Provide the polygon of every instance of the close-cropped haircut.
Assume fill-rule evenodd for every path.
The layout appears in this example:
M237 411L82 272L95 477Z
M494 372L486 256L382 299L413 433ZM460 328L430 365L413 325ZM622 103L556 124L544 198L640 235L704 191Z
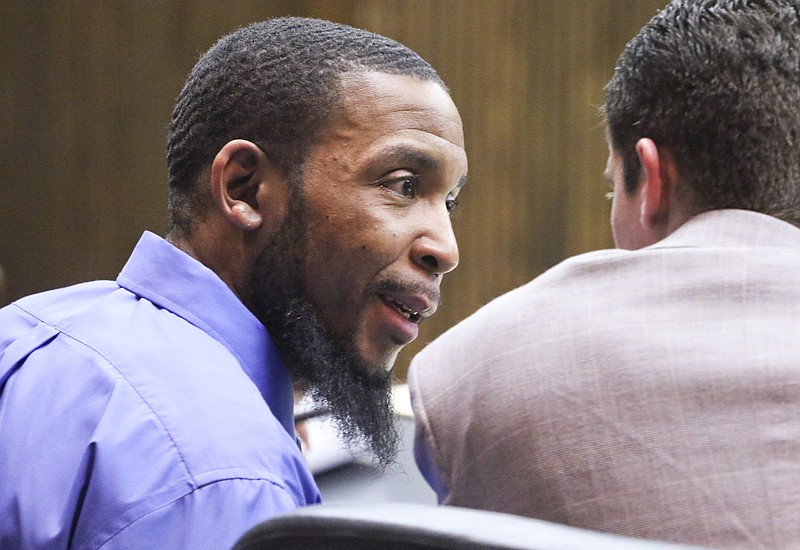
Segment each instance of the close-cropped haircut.
M367 31L318 19L283 17L252 24L219 39L199 60L190 73L174 107L168 136L167 151L170 190L169 197L170 229L188 233L203 201L196 184L202 171L226 143L234 139L245 139L253 142L263 150L267 158L287 175L295 175L310 148L322 134L340 103L340 80L344 73L372 71L409 76L444 85L435 70L417 54L398 42Z
M605 109L611 146L622 155L626 193L636 190L641 165L635 151L635 143L644 136L673 152L685 189L680 189L694 213L721 208L740 208L770 214L800 227L800 46L800 4L795 0L676 0L664 8L626 45L606 89Z

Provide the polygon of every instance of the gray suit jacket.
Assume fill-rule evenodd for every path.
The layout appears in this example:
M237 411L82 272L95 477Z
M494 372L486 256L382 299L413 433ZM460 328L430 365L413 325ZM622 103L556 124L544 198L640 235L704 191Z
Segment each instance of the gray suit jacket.
M570 258L529 283L498 298L431 343L411 363L409 382L417 424L417 463L446 504L513 513L617 534L713 546L757 548L800 548L800 229L774 218L742 210L718 210L694 217L665 240L639 251L605 250Z

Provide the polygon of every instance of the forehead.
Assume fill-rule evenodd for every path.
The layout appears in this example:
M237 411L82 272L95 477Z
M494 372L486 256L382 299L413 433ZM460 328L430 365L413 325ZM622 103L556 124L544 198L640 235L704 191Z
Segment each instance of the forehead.
M346 73L340 81L340 110L333 115L327 134L320 143L321 147L330 149L345 148L352 153L357 150L366 155L379 150L386 152L410 151L416 147L420 157L427 156L434 160L443 156L459 156L465 164L463 129L458 111L448 93L436 82L419 80L409 76L372 72Z

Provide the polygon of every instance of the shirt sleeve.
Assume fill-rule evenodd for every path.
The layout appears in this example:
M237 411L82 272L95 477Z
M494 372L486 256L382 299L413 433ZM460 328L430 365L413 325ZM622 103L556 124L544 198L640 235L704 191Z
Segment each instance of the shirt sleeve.
M96 541L87 547L108 550L130 550L158 548L165 550L191 549L196 550L214 550L231 548L245 532L259 523L277 515L293 510L297 507L291 495L282 487L264 479L228 479L206 485L130 523L105 541Z

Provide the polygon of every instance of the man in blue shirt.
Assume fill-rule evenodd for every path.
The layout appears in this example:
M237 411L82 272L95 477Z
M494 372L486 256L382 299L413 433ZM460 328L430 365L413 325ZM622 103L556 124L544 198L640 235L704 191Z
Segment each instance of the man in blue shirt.
M176 103L168 139L170 229L166 239L145 232L116 281L88 283L24 298L0 311L0 548L227 548L251 526L274 515L321 499L297 445L293 425L293 382L331 409L348 441L365 441L383 465L392 461L396 444L390 407L391 367L401 347L417 337L418 323L437 309L441 276L457 266L458 252L449 216L467 172L460 116L436 72L416 54L392 40L350 27L312 19L280 18L242 28L218 41L195 65Z

